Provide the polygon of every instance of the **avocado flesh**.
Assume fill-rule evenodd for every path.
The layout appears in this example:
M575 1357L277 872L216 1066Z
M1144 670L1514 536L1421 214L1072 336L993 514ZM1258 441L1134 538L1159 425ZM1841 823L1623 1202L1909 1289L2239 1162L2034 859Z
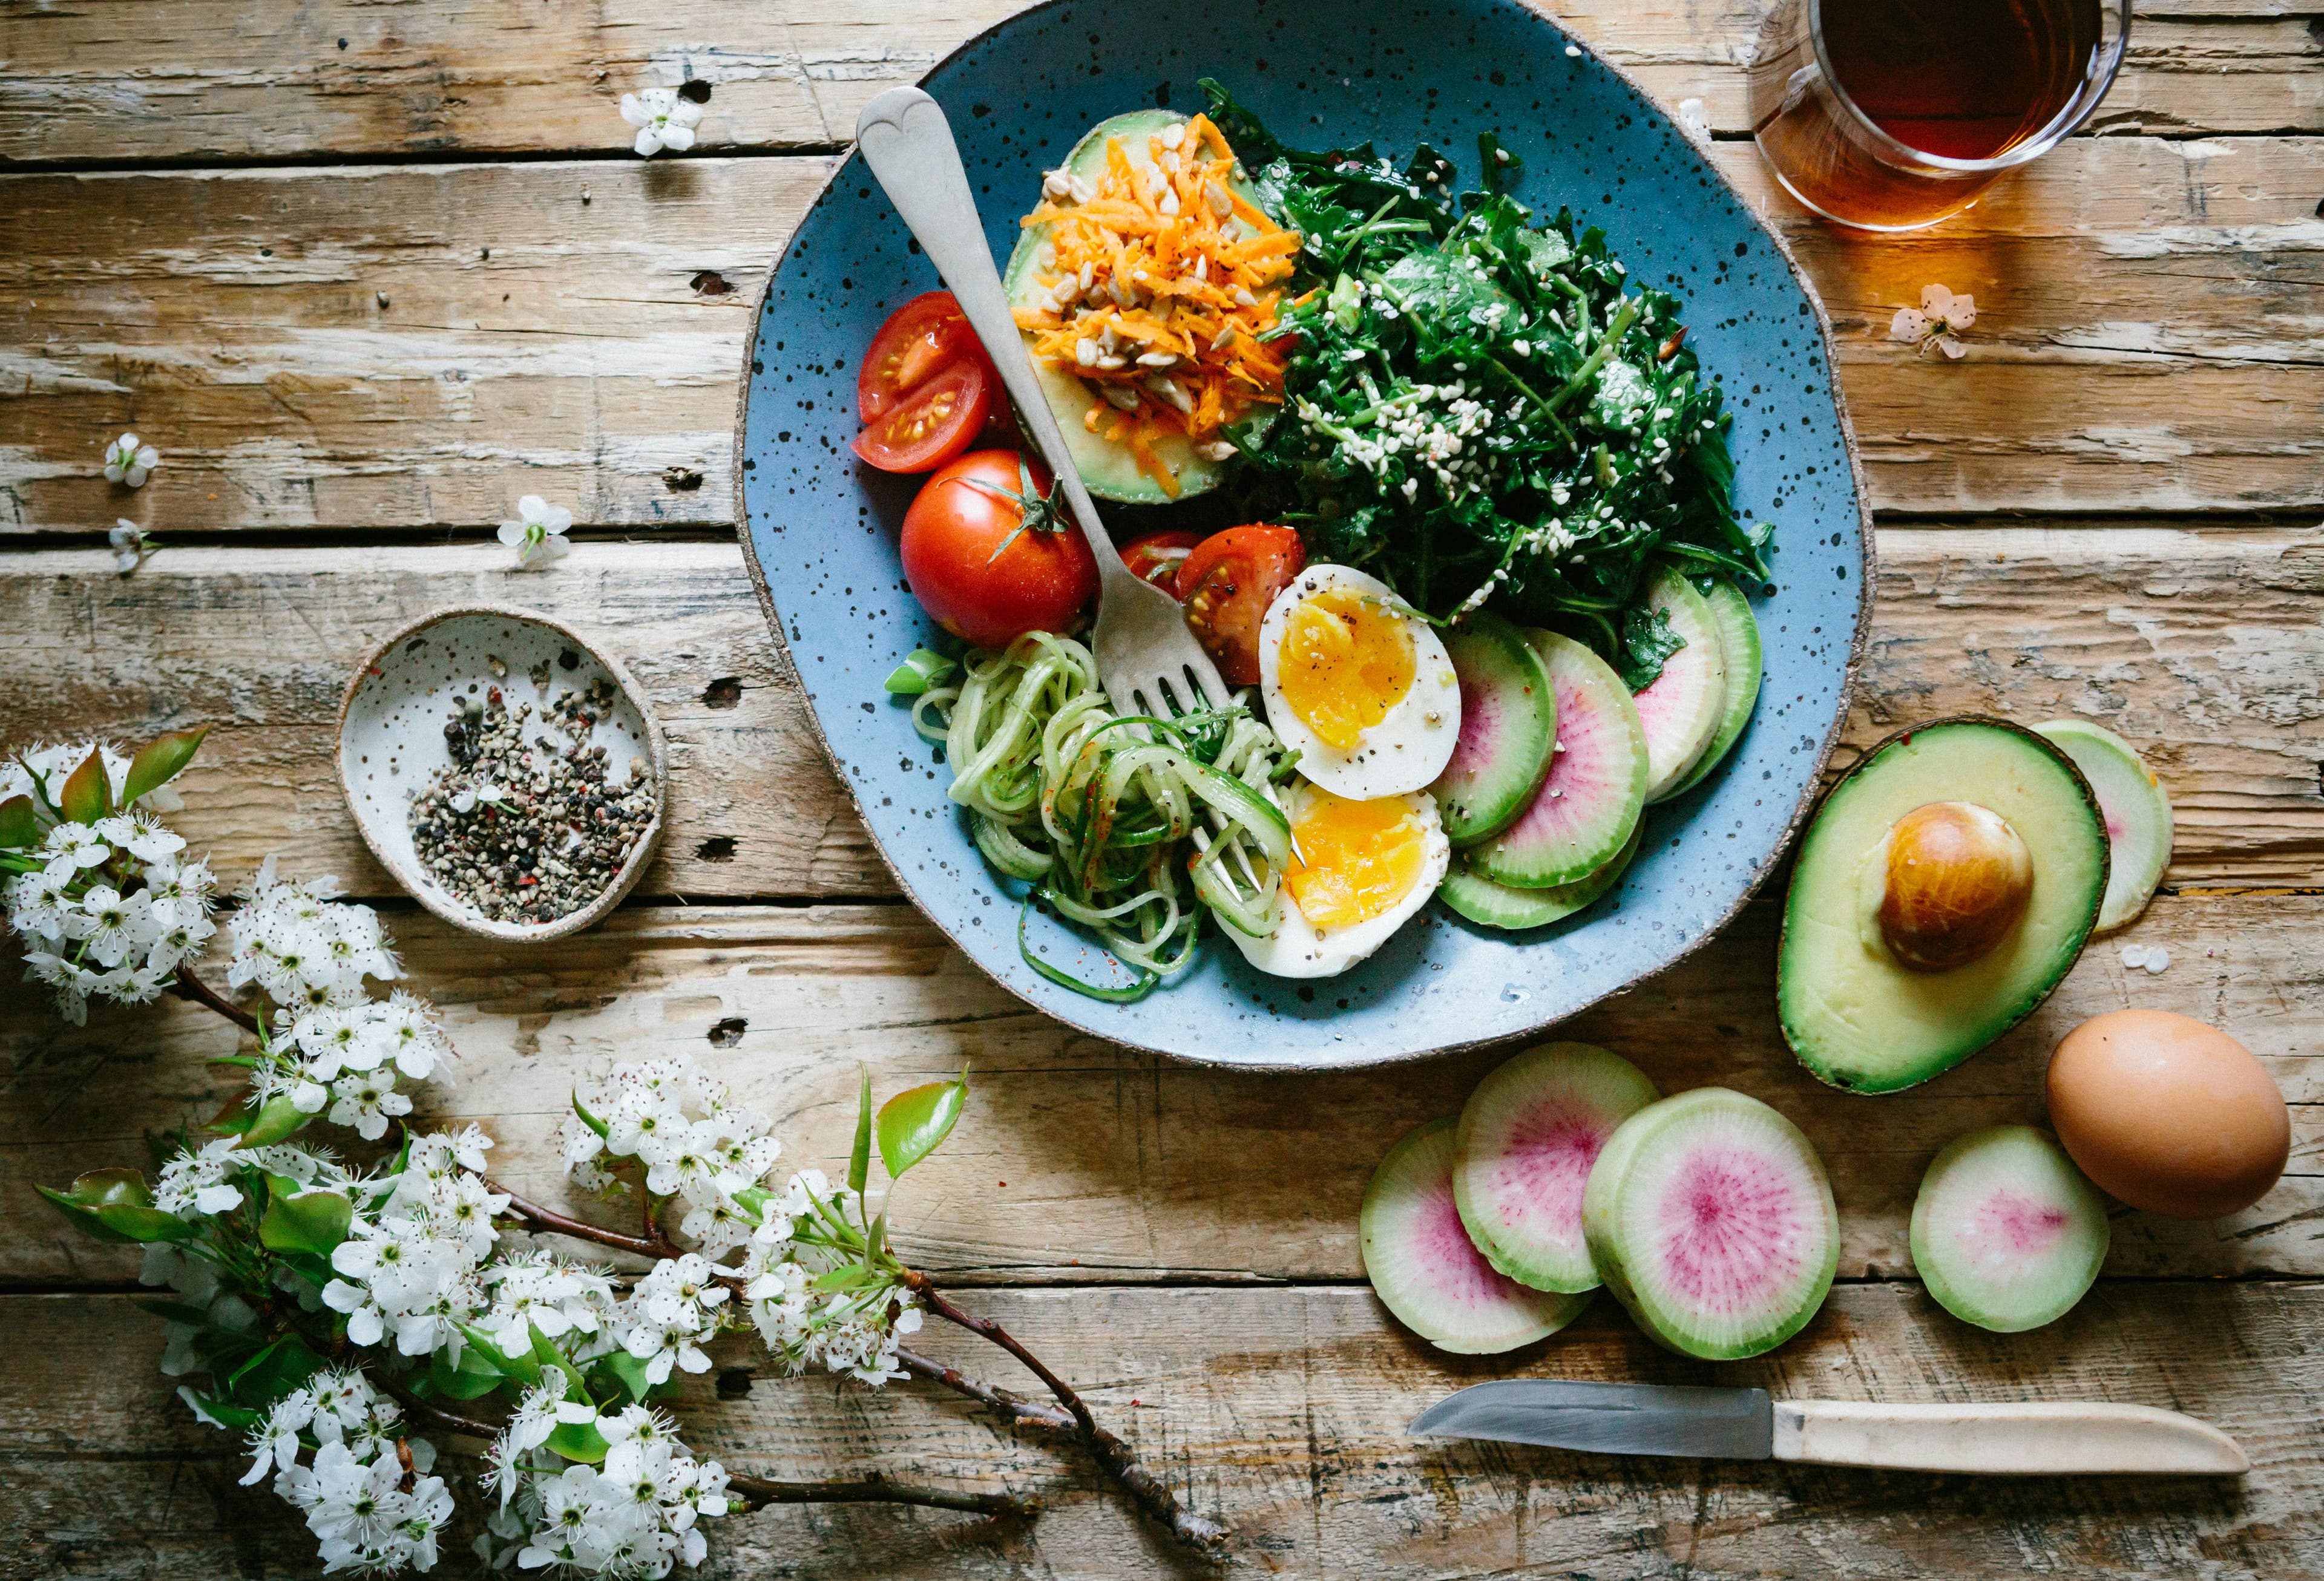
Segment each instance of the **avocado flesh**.
M1928 1080L1978 1051L2030 1013L2070 969L2094 926L2108 878L2108 849L2103 821L2089 786L2061 752L2031 732L2003 721L1965 717L1910 730L1875 748L1824 799L1802 841L1787 898L1778 965L1779 1013L1787 1040L1808 1070L1831 1085L1866 1093L1893 1091ZM2033 855L2034 878L2025 916L1990 952L1963 966L1933 974L1907 970L1889 954L1872 916L1883 886L1866 865L1879 859L1890 824L1916 807L1946 800L1985 805L2010 823Z
M1086 427L1087 414L1094 408L1104 417L1113 411L1093 386L1059 367L1033 357L1035 370L1086 488L1096 497L1129 503L1157 505L1209 491L1223 478L1226 464L1202 457L1184 435L1157 435L1150 447L1180 486L1173 497L1140 468L1126 445L1109 441ZM1132 166L1143 172L1153 168L1147 139L1167 124L1185 122L1185 116L1161 110L1133 112L1101 122L1082 138L1066 158L1064 168L1094 185L1105 172L1107 138L1120 137ZM1012 309L1030 306L1039 290L1039 275L1047 265L1047 225L1024 227L1004 270L1003 285ZM1256 205L1257 192L1239 181L1236 191ZM1030 357L1032 337L1024 340Z

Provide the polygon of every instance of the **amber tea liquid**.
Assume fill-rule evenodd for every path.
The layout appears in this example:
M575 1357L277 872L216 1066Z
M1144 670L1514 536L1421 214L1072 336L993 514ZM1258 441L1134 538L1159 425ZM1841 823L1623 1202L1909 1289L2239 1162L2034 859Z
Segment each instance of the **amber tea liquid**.
M1752 72L1752 107L1760 146L1786 187L1810 207L1846 223L1884 229L1914 228L1966 207L2022 152L2027 159L2063 132L2060 118L2090 90L2104 46L2106 0L1786 0L1769 19Z

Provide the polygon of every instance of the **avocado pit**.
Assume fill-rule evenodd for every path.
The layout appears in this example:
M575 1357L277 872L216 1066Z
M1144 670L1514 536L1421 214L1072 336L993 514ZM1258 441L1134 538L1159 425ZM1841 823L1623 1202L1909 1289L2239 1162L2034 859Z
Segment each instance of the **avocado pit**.
M1905 813L1891 826L1886 841L1885 886L1876 916L1884 943L1899 964L1917 972L1942 972L1966 965L1989 953L2025 915L2033 893L2033 857L2021 836L2001 814L1972 802L1952 801L1926 804Z

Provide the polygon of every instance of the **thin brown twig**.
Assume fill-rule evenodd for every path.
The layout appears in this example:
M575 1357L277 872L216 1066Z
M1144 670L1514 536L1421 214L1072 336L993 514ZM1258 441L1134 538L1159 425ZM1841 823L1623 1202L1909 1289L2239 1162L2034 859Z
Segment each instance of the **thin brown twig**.
M859 1479L790 1482L729 1473L728 1486L750 1509L777 1503L891 1503L972 1512L996 1518L1028 1518L1038 1512L1038 1501L1019 1495L944 1489L892 1482L876 1472Z
M1219 1553L1228 1536L1227 1527L1185 1509L1169 1487L1141 1462L1129 1444L1097 1423L1085 1401L996 1321L969 1314L953 1305L924 1273L907 1269L902 1281L932 1312L996 1344L1033 1372L1065 1408L1080 1439L1099 1465L1122 1486L1139 1508L1188 1547L1208 1554ZM970 1386L970 1381L916 1356L929 1371L921 1374L1026 1420L1040 1420L1023 1409L1033 1403L989 1385Z
M614 1249L656 1259L678 1255L677 1250L663 1235L651 1238L624 1234L550 1209L488 1180L484 1182L487 1190L508 1198L507 1214L533 1230L558 1234Z
M899 1364L915 1375L941 1385L1011 1418L1016 1422L1070 1433L1078 1431L1078 1423L1070 1413L1057 1406L1026 1398L1013 1391L971 1378L955 1369L912 1351L899 1348Z
M170 990L178 997L206 1007L233 1022L245 1031L256 1034L260 1029L260 1023L256 1016L235 1006L211 988L188 968L180 966Z

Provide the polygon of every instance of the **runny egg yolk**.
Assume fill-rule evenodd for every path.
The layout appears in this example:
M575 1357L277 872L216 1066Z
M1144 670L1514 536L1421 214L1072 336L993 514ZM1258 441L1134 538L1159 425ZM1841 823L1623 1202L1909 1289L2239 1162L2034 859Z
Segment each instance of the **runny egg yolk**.
M1350 926L1384 915L1411 892L1425 868L1427 850L1425 828L1402 797L1355 802L1319 790L1313 792L1294 829L1294 853L1283 878L1292 899L1307 921L1318 929Z
M1410 690L1416 675L1415 646L1404 616L1355 589L1332 586L1299 602L1288 615L1277 656L1277 682L1285 704L1324 742L1345 752L1356 749L1364 731L1379 723Z

